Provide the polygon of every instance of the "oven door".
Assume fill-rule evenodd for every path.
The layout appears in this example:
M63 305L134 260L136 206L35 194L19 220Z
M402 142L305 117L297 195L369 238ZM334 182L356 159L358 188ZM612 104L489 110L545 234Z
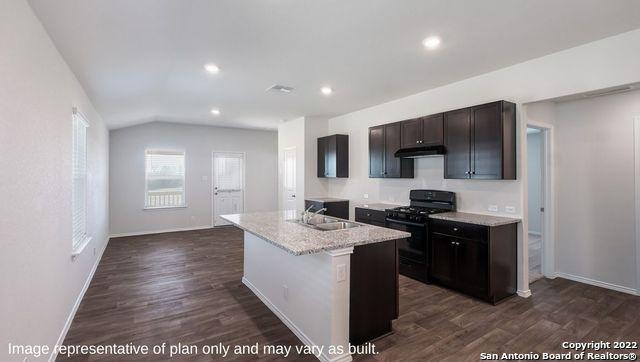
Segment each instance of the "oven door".
M409 260L416 263L425 264L427 263L427 228L425 224L386 218L386 227L411 233L411 237L398 240L397 244L399 256L404 259Z

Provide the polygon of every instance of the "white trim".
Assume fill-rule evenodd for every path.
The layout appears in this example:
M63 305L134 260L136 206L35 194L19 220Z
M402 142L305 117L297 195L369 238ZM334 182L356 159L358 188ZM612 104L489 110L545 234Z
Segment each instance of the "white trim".
M528 290L519 290L517 291L517 295L521 297L526 298L530 297L532 294L530 289L526 289Z
M146 211L158 210L177 209L184 209L188 207L186 204L182 206L170 206L152 207L145 207L141 210Z
M93 237L90 237L86 236L82 242L74 248L72 250L72 259L74 259L83 252L87 245L91 242L92 238Z
M540 232L534 231L530 231L527 233L533 235L538 236L542 236L542 233Z
M640 295L640 115L634 119L634 163L635 167L634 171L635 195L635 230L636 268L637 275L636 276L636 294Z
M333 257L344 255L352 254L354 249L354 247L348 247L344 248L328 250L326 252L327 254Z
M307 336L283 313L244 276L243 275L242 282L275 314L306 346L318 346ZM339 356L333 356L326 354L326 348L324 348L322 353L318 359L324 362L347 362L352 360L351 355L347 353Z
M223 226L229 226L227 225L215 225L215 210L213 189L215 180L215 168L214 164L215 160L215 153L228 154L242 154L243 177L242 182L242 209L244 213L246 204L245 200L246 196L246 169L247 161L246 152L232 151L217 151L213 150L211 154L211 178L210 182L209 187L211 202L211 228Z
M528 120L525 125L525 128L535 128L542 131L543 141L543 206L545 210L542 216L542 229L541 233L531 232L523 233L528 247L528 234L539 235L542 237L542 273L545 277L554 279L556 275L555 236L555 213L554 160L553 156L554 152L554 126L550 124ZM524 186L523 191L525 195L526 205L523 206L523 212L528 220L528 184L527 177L523 177L523 182ZM526 169L528 166L526 163L527 153L523 157ZM528 153L528 145L525 145L525 149Z
M110 238L125 237L131 236L150 235L155 234L175 232L186 231L191 231L207 229L211 229L211 225L204 225L200 226L181 228L173 228L156 230L152 230L135 232L131 232L112 234L109 236Z
M633 295L639 295L635 289L633 288L622 286L615 284L600 281L588 278L560 272L556 272L556 276L562 278L578 282L600 287L617 291Z
M110 240L107 237L107 239L86 280L73 306L71 311L68 316L61 332L56 343L57 346L62 345L75 316L76 313L87 290L91 282L103 255L103 254L107 247ZM49 362L55 361L57 354L55 347L48 359Z

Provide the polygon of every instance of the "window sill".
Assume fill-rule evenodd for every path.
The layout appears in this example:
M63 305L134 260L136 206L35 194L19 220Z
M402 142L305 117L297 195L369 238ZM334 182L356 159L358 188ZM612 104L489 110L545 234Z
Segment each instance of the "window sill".
M82 253L85 248L90 242L92 238L87 236L87 238L86 236L83 242L82 242L76 247L72 250L72 255L71 253L72 259L74 259Z
M187 205L184 205L180 206L172 206L154 207L144 207L143 210L145 211L154 210L158 210L177 209L182 209L187 208Z

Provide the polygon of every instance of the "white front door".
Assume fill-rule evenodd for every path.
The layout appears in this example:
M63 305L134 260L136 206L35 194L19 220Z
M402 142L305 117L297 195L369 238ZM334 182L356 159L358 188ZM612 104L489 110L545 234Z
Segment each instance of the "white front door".
M244 155L240 153L222 153L214 152L213 157L213 225L216 226L229 225L230 223L220 217L220 215L242 213L244 210Z
M289 148L284 150L283 171L283 186L284 190L283 199L283 210L296 210L296 148Z

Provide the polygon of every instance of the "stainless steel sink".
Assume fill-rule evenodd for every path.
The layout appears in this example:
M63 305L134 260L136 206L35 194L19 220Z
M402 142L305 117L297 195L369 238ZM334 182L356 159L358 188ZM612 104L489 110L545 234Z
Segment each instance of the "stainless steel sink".
M355 223L349 222L340 221L338 222L332 222L320 224L316 225L316 228L322 230L326 231L335 230L347 229L357 227L361 226L360 225Z
M290 222L296 223L300 225L318 230L325 231L340 230L352 228L361 226L360 224L352 222L345 221L335 218L319 215L315 216L307 223L302 222L302 220L298 219L286 220Z

